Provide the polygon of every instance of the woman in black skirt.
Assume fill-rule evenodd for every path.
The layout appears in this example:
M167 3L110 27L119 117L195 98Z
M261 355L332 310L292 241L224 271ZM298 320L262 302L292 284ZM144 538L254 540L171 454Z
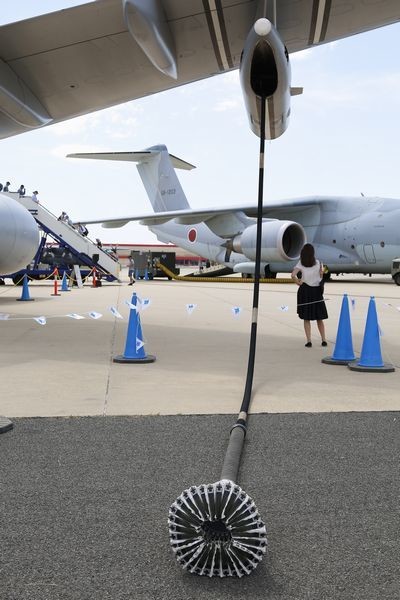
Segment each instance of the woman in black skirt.
M311 321L317 321L317 326L322 339L321 346L327 346L325 332L324 319L328 318L326 307L323 297L321 282L323 278L323 265L315 257L315 252L312 244L307 243L302 248L299 261L293 270L291 276L298 286L297 299L297 311L299 318L303 320L306 339L305 347L312 348L311 335Z

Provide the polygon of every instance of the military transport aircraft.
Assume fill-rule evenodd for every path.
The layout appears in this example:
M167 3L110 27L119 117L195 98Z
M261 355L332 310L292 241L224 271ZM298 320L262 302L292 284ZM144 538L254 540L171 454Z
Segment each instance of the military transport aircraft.
M290 96L301 93L302 88L291 88L289 54L301 50L396 22L400 19L400 3L396 0L353 0L350 4L339 0L184 0L96 0L86 4L6 25L0 27L0 138L8 137L238 68L251 130L260 135L260 92L267 98L267 123L265 137L270 140L278 137L287 129L290 113ZM23 268L35 253L38 239L36 223L29 215L20 221L20 210L0 193L0 274Z
M278 272L290 272L298 258L302 247L306 240L313 243L319 258L328 268L330 273L390 273L393 258L400 255L400 199L367 198L362 196L349 198L315 196L268 204L263 210L261 268L266 277L274 276ZM91 220L86 223L102 223L106 228L120 227L133 220L148 226L161 242L174 244L230 268L235 272L254 273L255 267L257 205L248 205L219 208L191 209L173 167L192 170L192 165L168 153L166 146L157 145L140 152L82 153L68 155L68 157L136 162L139 173L154 211L153 215L141 215Z

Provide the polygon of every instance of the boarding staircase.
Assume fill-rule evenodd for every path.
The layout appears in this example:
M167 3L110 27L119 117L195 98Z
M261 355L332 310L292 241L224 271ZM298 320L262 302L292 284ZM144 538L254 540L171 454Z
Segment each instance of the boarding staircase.
M99 270L110 280L119 280L120 265L118 261L109 254L100 248L92 241L87 237L82 236L74 227L65 222L60 220L42 205L34 201L29 197L19 197L18 193L14 192L6 193L26 208L32 215L45 235L49 235L61 246L66 248L83 264L92 269L94 267Z

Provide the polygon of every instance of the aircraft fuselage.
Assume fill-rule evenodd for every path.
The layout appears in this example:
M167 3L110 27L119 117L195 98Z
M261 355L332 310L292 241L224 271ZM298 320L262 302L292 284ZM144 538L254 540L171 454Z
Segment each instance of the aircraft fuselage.
M291 206L288 210L292 219L303 226L308 241L315 246L317 256L328 268L331 273L390 273L392 260L400 255L400 201L395 199L369 198L347 198L325 197L317 203L304 209ZM236 252L228 253L223 245L227 241L216 235L203 223L192 225L183 225L172 222L163 225L150 227L151 231L156 234L160 241L171 242L193 253L225 265L233 269L239 265L248 262L248 258ZM290 272L297 261L289 262L272 262L268 266L272 272ZM275 211L271 208L271 218Z

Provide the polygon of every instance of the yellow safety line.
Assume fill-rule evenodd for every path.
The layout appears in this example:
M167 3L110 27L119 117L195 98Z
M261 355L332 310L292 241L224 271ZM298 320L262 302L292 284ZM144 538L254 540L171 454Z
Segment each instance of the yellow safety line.
M205 282L212 282L235 283L250 283L254 282L254 278L230 277L208 277L198 276L200 277L182 276L176 275L171 271L164 265L160 263L157 263L156 266L162 270L167 276L174 280L182 281ZM260 278L260 283L294 283L292 279L286 278L279 279L265 278Z

